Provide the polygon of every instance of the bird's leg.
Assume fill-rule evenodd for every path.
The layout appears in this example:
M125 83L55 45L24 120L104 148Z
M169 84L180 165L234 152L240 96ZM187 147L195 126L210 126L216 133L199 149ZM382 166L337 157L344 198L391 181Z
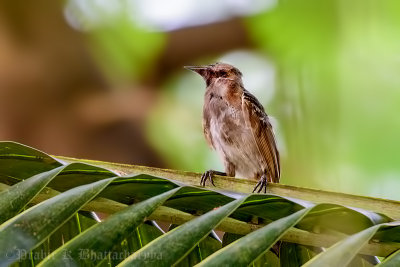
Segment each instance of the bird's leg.
M216 175L224 176L228 175L226 173L212 170L209 170L202 174L200 184L201 186L205 186L206 185L206 181L208 180L213 184L211 185L215 186L213 179L213 176Z
M268 177L266 173L263 173L261 176L260 180L258 182L254 188L252 192L253 194L257 189L259 187L258 191L256 192L259 193L264 189L264 193L266 193L266 189L268 184Z

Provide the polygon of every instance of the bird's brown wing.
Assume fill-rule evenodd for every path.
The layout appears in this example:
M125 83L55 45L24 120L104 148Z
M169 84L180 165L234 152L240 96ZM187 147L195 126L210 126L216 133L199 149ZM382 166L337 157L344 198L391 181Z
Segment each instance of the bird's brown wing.
M273 182L279 182L280 176L280 164L279 153L277 148L275 139L271 124L267 115L264 110L262 106L254 96L247 91L245 89L242 98L242 107L244 118L246 124L251 130L256 144L259 151L263 158L266 165L265 167Z

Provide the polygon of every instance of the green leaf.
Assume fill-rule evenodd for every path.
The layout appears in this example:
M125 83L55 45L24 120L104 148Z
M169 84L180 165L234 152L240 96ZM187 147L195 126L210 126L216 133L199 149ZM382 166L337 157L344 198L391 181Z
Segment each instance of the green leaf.
M15 142L3 141L0 144L0 176L1 180L7 181L7 184L12 184L21 180L32 176L58 167L62 165L62 164L52 157L40 151L30 147Z
M358 209L349 208L334 204L319 204L299 223L298 228L309 231L318 228L335 230L350 235L372 226L376 224L383 223L390 221L386 216Z
M193 266L199 263L205 258L212 254L221 248L221 243L217 240L209 235L208 235L193 248L190 253L180 260L178 263L174 264L174 266L179 267Z
M82 232L86 230L99 222L99 218L96 216L98 215L93 212L83 211L79 211L76 218L77 224L79 224L80 232Z
M186 223L170 232L167 233L147 245L123 261L119 266L171 266L187 255L204 237L226 217L239 206L246 198L241 198L207 213L206 214Z
M318 255L304 265L308 267L329 266L345 266L350 263L353 258L354 258L362 247L364 245L370 240L382 225L376 225L371 227L370 227L339 242L328 249L324 252Z
M147 200L131 206L115 214L104 221L92 227L52 253L49 257L40 264L40 266L71 265L82 265L91 264L94 260L90 257L82 257L82 253L85 255L107 255L108 253L116 243L121 241L138 226L143 223L144 219L148 216L167 199L177 192L181 188L176 188L167 192ZM68 253L68 257L64 257L66 253Z
M377 266L381 267L396 267L400 266L400 250L397 250L397 251L385 259L382 263Z
M67 166L59 175L49 183L48 187L62 192L81 185L88 184L105 179L118 176L118 175L113 172L103 168L91 165L84 163L78 163L76 164Z
M126 239L119 243L115 244L109 256L110 260L110 265L115 266L117 265L126 258L133 253L138 250L143 246L149 243L160 236L164 233L158 226L155 222L151 221L146 221L146 222L138 226L135 231L134 231L127 236Z
M222 246L225 247L235 241L239 239L245 235L243 235L237 234L225 232L223 238L222 242Z
M152 221L146 221L146 222L138 227L137 230L140 240L141 245L144 246L146 245L155 239L161 236L164 232L157 224L156 222Z
M174 267L188 267L193 266L200 262L201 260L201 256L199 248L199 244L198 244L190 251L191 252L181 259L180 259L178 263L174 264ZM168 229L168 232L170 232L174 229L180 226L180 225L175 224L171 224ZM207 237L200 241L203 242Z
M227 266L231 265L240 266L247 266L264 253L290 228L299 222L312 208L308 208L299 211L291 215L273 222L262 228L249 234L215 253L203 261L199 266Z
M86 185L74 188L35 206L27 210L4 223L0 228L0 262L6 264L10 264L18 259L18 255L22 252L28 252L35 248L78 211L82 206L93 198L107 186L114 178L110 178Z
M177 183L166 179L149 175L142 174L133 175L120 177L112 182L99 196L110 199L126 204L130 204L145 200L152 197L170 190L174 188L178 187ZM182 188L177 194L186 189L187 188Z
M251 261L253 266L299 266L312 256L310 246L329 247L344 236L351 235L378 224L380 229L372 236L375 242L351 251L351 266L372 266L376 258L368 255L386 256L398 249L400 240L399 222L381 224L392 220L379 211L398 219L398 202L300 188L274 184L269 188L270 192L285 195L263 194L251 195L229 214L229 218L221 217L222 221L214 221L218 229L228 232L224 238L224 244L233 242L221 252L239 244L251 236L252 231L278 223L280 219L284 221L297 212L316 205L310 202L284 196L295 196L319 202L320 195L329 204L320 204L314 208L292 228L281 234L282 240L293 243L283 243L280 250L281 261L268 249L261 252L256 252L266 244L251 243L252 253L258 253ZM128 231L118 240L110 242L112 247L90 257L96 261L84 262L103 266L116 265L130 255L123 264L135 258L131 265L145 260L149 265L166 263L182 266L191 266L205 259L204 263L219 255L220 242L208 237L205 228L213 229L209 224L197 228L192 225L196 221L224 208L226 204L247 194L226 191L212 188L208 189L186 186L169 198L144 220L159 220L179 225L188 222L191 228L183 225L164 235L159 229L146 223L139 226L134 230ZM0 191L7 191L7 196L0 192L0 215L6 215L8 209L14 209L12 216L28 203L35 204L58 195L62 191L115 176L113 172L103 168L80 163L59 167L61 163L41 152L19 144L0 141ZM137 174L124 177L112 178L112 182L89 203L74 210L75 214L78 209L100 212L110 214L128 209L127 205L143 202L180 186L179 180L186 184L198 184L199 174L137 166L122 165L91 161L94 164ZM54 202L35 216L19 221L18 227L31 230L33 224L36 231L21 243L25 246L38 235L41 240L27 249L19 249L26 256L14 264L24 266L32 266L39 263L49 253L76 240L87 233L81 232L97 222L91 221L84 227L84 217L76 216L57 221L57 210L52 210L52 206L60 204ZM35 208L47 205L46 201L4 223L0 228L0 243L11 240L10 247L0 246L0 252L10 256L13 251L13 243L18 243L21 238L16 235L2 237L4 226ZM227 188L247 191L245 187L236 186L247 184L245 180L217 177L217 185L228 185ZM377 211L377 213L330 203L331 198L333 203L340 203L358 206ZM248 257L246 249L242 249L238 255L231 256ZM50 227L45 238L41 231L46 227ZM234 242L237 237L231 232L245 236ZM105 218L102 224L106 224L113 216ZM196 232L198 228L203 228L204 234ZM39 172L32 166L36 165L43 170ZM9 262L0 261L0 265L8 265ZM116 229L111 227L104 236ZM66 250L65 256L70 256L70 251ZM206 214L199 217L191 214ZM171 181L157 176L168 177ZM7 185L17 184L13 188ZM53 172L58 174L51 178ZM48 188L39 192L44 186ZM97 236L90 240L96 240ZM234 263L240 265L240 261Z
M76 236L80 234L81 230L84 230L93 225L97 223L93 218L89 217L91 213L87 212L79 212L67 221L59 228L46 240L42 244L31 251L32 260L35 266L51 253L68 241Z
M249 196L240 208L233 213L231 217L242 220L246 221L250 221L254 216L267 220L269 222L276 220L289 215L297 211L301 210L305 208L315 206L311 202L288 198L270 194L254 194Z
M115 243L109 253L102 254L101 257L97 257L93 259L93 265L96 261L96 266L102 266L106 263L106 266L116 266L135 251L139 250L141 247L141 235L143 231L148 231L147 226L153 229L157 227L155 227L147 224L149 222L145 222L137 227L137 228L126 236L124 240ZM89 250L81 250L87 254L88 254ZM154 239L163 234L159 233ZM103 261L99 262L103 257L104 259Z
M313 249L305 246L293 243L283 242L282 242L279 250L280 262L281 266L288 267L294 267L301 266L308 261L317 254Z
M375 257L358 254L358 255L355 256L347 266L348 267L372 267L378 264L380 262ZM374 264L372 263L373 261L374 263Z
M12 185L37 174L51 170L62 165L61 163L48 155L42 152L15 142L0 142L0 181L6 184ZM113 172L103 168L90 165L83 163L77 162L74 164L69 164L57 175L56 179L52 179L48 186L59 191L64 191L77 186L90 183L104 179L118 176Z
M329 203L346 207L356 207L375 212L382 213L391 218L396 219L400 219L400 202L392 200L376 198L371 197L319 190L272 183L267 189L269 193L273 194L277 197L284 198L288 201L296 203L303 207L310 207L304 205L304 202L325 203ZM84 159L76 159L64 157L58 157L67 162L75 162L79 161L105 167L114 170L122 171L126 173L140 173L154 176L163 177L189 185L198 185L201 174L176 170L171 170L149 167L96 161ZM233 191L237 194L248 194L254 188L254 181L246 179L226 177L222 176L216 176L215 181L218 188L223 188L226 190ZM281 207L277 206L277 209L272 212L279 212ZM230 195L221 190L217 190L227 196ZM359 213L353 210L352 213ZM175 207L177 210L182 208ZM197 208L202 207L199 204ZM234 217L233 213L230 217Z
M268 251L258 258L252 263L252 267L279 267L280 265L279 259L276 254L275 254L270 250L268 250ZM222 242L223 247L224 247L237 240L244 236L242 235L234 234L226 232L223 237L223 244Z
M192 249L190 253L180 260L178 263L174 264L174 266L180 267L193 266L197 264L202 260L221 248L221 242L214 237L213 234L216 235L216 233L211 232L210 234L201 241ZM179 225L171 225L169 229L169 231L171 231L175 228L179 227Z
M46 172L40 173L30 178L16 184L11 187L7 190L0 193L0 224L1 224L18 213L60 172L66 166L62 166Z
M220 249L221 249L222 245L220 241L217 240L209 235L205 238L198 244L200 257L201 260L206 258L214 253Z
M256 259L250 266L255 267L277 267L281 266L286 267L285 265L281 265L278 256L270 250L269 250L263 254Z

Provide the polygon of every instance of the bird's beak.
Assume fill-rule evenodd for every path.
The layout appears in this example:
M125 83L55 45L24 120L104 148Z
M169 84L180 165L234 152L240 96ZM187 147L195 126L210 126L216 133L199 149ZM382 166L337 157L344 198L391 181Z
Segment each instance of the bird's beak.
M204 77L206 75L207 71L210 67L211 66L184 66L184 68L195 72Z

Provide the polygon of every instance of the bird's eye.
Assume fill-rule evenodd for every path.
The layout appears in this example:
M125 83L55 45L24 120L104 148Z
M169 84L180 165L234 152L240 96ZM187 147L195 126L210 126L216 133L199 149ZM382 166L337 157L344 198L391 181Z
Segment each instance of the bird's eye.
M228 73L225 71L220 71L220 76L225 78L228 77Z

